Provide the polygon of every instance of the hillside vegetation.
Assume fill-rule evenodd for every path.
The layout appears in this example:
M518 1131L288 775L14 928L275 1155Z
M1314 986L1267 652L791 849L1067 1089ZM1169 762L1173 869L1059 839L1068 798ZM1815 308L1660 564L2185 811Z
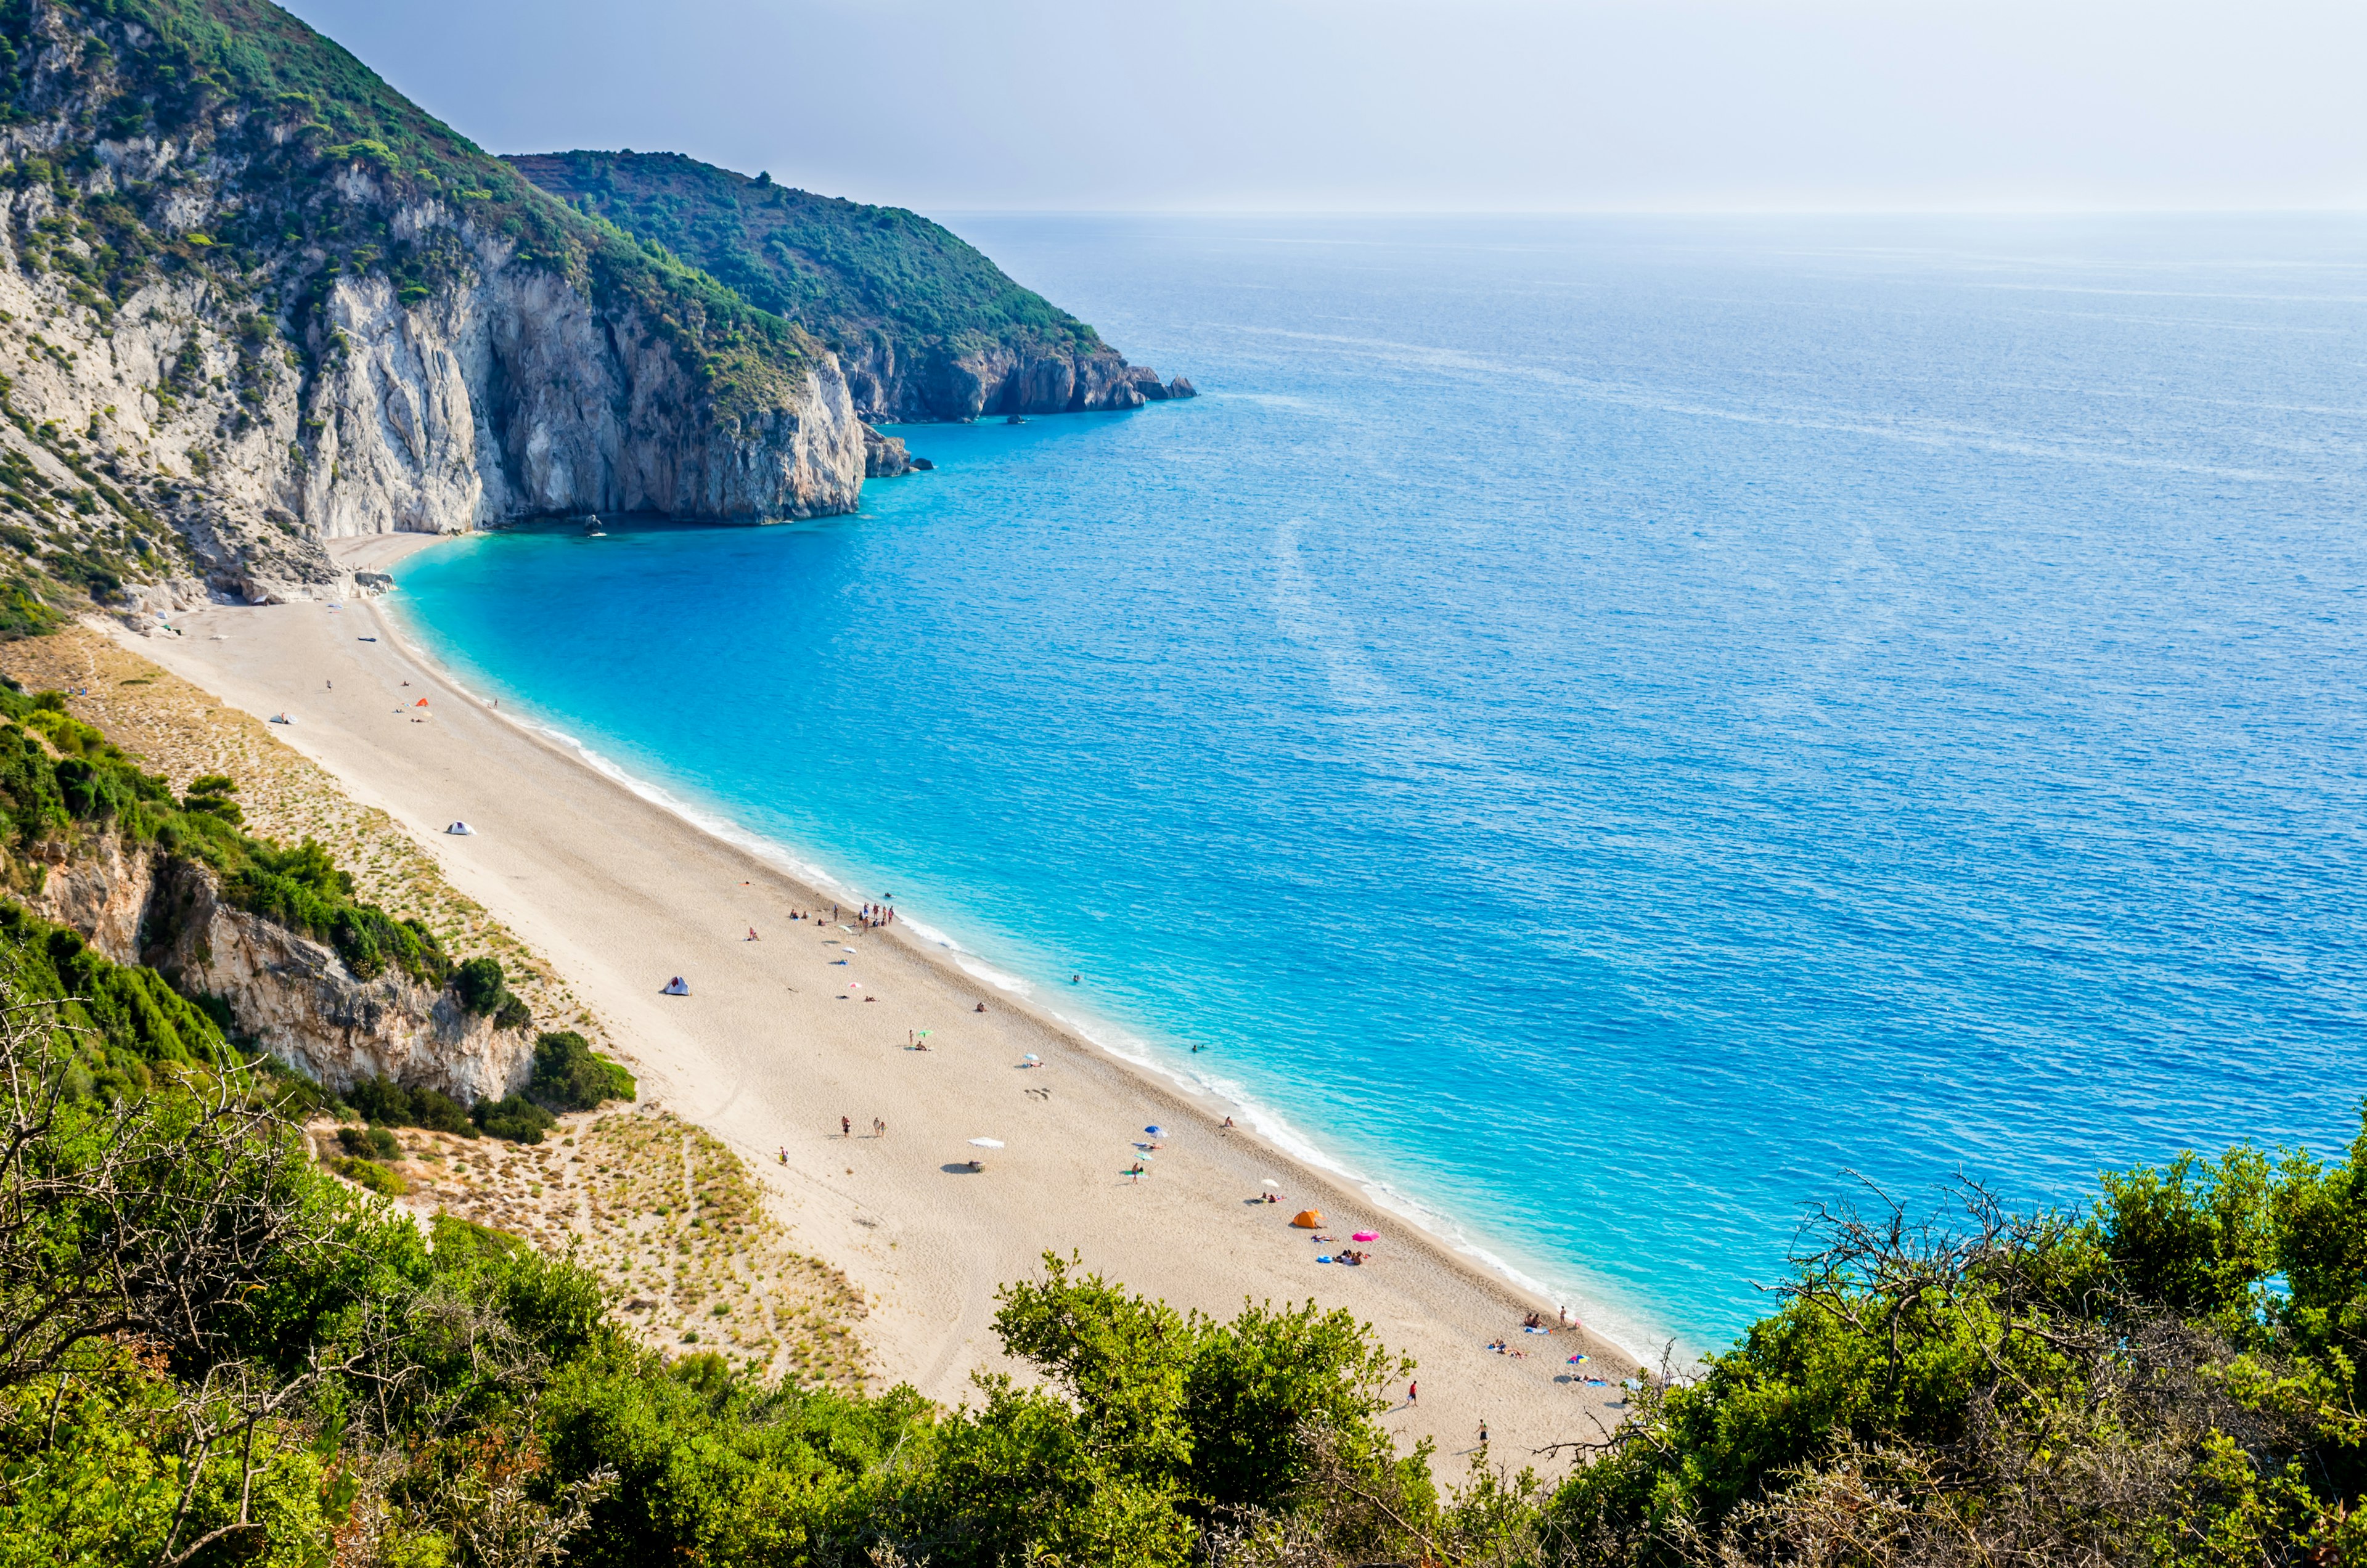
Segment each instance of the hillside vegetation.
M2113 1177L2084 1214L2010 1214L1974 1190L1945 1217L1874 1206L1819 1215L1781 1309L1690 1378L1643 1386L1615 1433L1572 1433L1575 1472L1548 1483L1531 1454L1479 1455L1462 1484L1441 1491L1423 1449L1400 1452L1377 1420L1410 1368L1345 1312L1260 1304L1224 1321L1175 1312L1058 1258L1002 1292L996 1331L1032 1380L982 1374L963 1407L753 1371L720 1356L644 1349L585 1270L489 1228L439 1217L427 1231L312 1163L285 1112L287 1090L237 1065L191 1014L142 1021L136 1003L70 1010L66 984L136 999L149 987L22 932L0 972L0 1562L424 1565L909 1564L1175 1568L1322 1565L2138 1564L2293 1568L2367 1561L2360 1355L2367 1347L2367 1132L2339 1165L2248 1150ZM92 1077L90 1040L150 1065L142 1080Z
M1131 366L1088 326L1014 281L983 254L939 225L901 209L869 206L782 186L763 173L753 178L675 154L581 152L514 157L510 162L538 185L587 216L610 222L699 266L755 304L797 322L837 353L859 407L872 417L908 420L970 419L984 413L1025 414L1124 409L1195 394L1188 380L1163 382L1149 367Z
M378 445L371 378L396 367L345 330L357 299L385 299L397 311L448 308L490 275L550 278L680 368L683 392L664 406L684 428L745 446L808 395L821 349L801 329L666 252L557 201L394 90L347 51L266 0L0 0L0 220L14 276L0 322L0 637L41 632L76 603L123 606L127 589L197 578L242 593L256 581L326 584L336 576L307 530L340 484L380 485L385 467L423 479L437 468L433 430L414 423L377 469L356 463L356 444ZM399 526L407 493L371 491L345 502L379 526ZM468 525L447 503L435 526ZM503 412L479 407L496 431Z
M752 303L797 322L838 351L859 354L870 333L885 333L909 356L938 346L957 354L994 346L1090 354L1104 347L1093 329L1010 278L985 255L945 228L911 211L821 196L738 174L678 154L581 152L510 157L507 161L539 188L699 266Z
M795 329L673 256L561 204L396 91L350 52L266 0L90 0L79 6L17 0L0 9L0 123L34 123L63 107L92 140L54 158L19 157L4 176L16 188L47 186L55 204L23 245L24 265L67 273L71 297L105 317L146 280L193 271L258 307L256 334L264 344L286 331L298 337L327 279L348 273L384 276L405 297L421 299L472 265L453 228L398 223L398 214L431 202L478 231L513 242L515 262L545 265L598 300L623 295L645 307L719 398L747 400L768 381L799 374L809 345ZM204 177L186 161L143 181L135 159L106 151L168 141L203 147L238 166L234 198L204 231L175 220L176 199ZM79 42L79 61L63 62L44 51L51 33Z

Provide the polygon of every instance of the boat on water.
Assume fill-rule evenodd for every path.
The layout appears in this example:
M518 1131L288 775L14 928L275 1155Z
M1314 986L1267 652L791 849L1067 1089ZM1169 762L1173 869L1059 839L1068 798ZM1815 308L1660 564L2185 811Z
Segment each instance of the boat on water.
M584 536L605 536L605 528L595 513L587 518L583 531Z

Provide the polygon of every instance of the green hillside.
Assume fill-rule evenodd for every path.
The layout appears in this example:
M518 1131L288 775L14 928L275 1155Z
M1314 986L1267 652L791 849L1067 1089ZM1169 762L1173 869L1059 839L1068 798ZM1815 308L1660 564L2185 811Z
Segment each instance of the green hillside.
M758 306L796 321L835 349L858 349L871 332L884 332L905 357L933 347L958 353L995 345L1089 355L1104 348L1094 330L1011 279L986 256L946 229L911 211L821 196L737 174L677 154L580 152L513 157L507 161L539 187L690 262Z

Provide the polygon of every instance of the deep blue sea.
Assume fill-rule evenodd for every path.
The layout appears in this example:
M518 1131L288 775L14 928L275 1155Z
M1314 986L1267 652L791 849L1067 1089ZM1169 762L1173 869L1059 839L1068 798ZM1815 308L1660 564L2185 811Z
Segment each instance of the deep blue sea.
M974 219L954 225L1013 272L1203 397L1134 412L903 431L936 473L867 486L859 516L758 530L646 525L481 536L411 562L395 602L461 674L636 773L879 897L1116 1043L1254 1104L1275 1125L1625 1333L1715 1346L1766 1308L1803 1206L1866 1178L1909 1195L1965 1171L2027 1202L2076 1201L2104 1168L2245 1140L2338 1152L2358 1130L2367 1063L2367 221L2351 220Z

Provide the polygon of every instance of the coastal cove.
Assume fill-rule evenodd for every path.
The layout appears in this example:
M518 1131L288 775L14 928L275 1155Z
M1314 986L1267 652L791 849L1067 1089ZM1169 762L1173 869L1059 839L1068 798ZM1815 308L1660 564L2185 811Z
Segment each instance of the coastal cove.
M2062 1201L2107 1168L2244 1139L2330 1149L2349 1134L2367 992L2340 891L2367 869L2357 619L2361 280L2336 220L2227 241L2209 226L977 220L970 236L1205 394L1132 413L900 430L937 472L867 487L859 515L753 532L613 522L606 540L536 529L449 543L402 566L396 614L469 686L869 899L885 897L1039 1003L1271 1124L1619 1334L1708 1348L1758 1314L1799 1209L1865 1178L1909 1192L1965 1169L2023 1201Z
M912 933L810 919L831 895L688 820L445 679L375 601L211 607L179 620L180 637L120 640L232 709L286 718L268 736L324 769L362 809L383 810L456 891L511 933L640 1080L640 1111L674 1113L742 1160L793 1247L844 1272L855 1294L862 1379L875 1390L904 1384L949 1407L973 1395L973 1371L1028 1372L1002 1355L992 1325L1000 1288L1039 1272L1044 1252L1076 1253L1114 1278L1210 1314L1238 1311L1243 1300L1349 1306L1421 1367L1423 1398L1388 1412L1388 1428L1406 1443L1429 1436L1453 1454L1482 1421L1508 1440L1538 1447L1617 1417L1627 1356L1598 1336L1554 1334L1526 1356L1489 1355L1483 1347L1552 1306L1469 1265L1244 1129L1226 1129L1222 1106L1177 1092L976 981ZM356 566L413 570L425 536L356 540L340 551ZM1320 1267L1324 1241L1377 1228L1385 1235L1376 1267ZM1316 1235L1290 1223L1302 1205L1326 1217ZM690 976L688 998L663 994L673 974ZM977 1136L999 1141L978 1171Z

